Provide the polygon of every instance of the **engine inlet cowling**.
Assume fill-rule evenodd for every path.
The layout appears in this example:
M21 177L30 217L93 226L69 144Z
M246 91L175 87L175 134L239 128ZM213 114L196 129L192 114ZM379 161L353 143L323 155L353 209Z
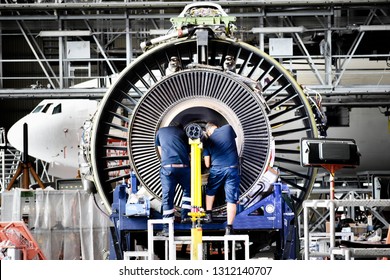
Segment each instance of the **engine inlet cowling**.
M197 65L197 55L198 47L195 39L182 38L159 45L149 50L123 70L117 80L104 96L93 122L90 153L94 182L107 210L111 210L113 189L134 172L142 185L157 200L161 200L161 188L158 173L160 163L154 145L155 134L159 127L166 126L173 122L179 122L185 125L195 122L201 126L211 119L221 125L228 123L233 127L237 135L237 143L242 163L241 198L259 196L261 178L270 161L279 169L282 182L297 190L295 198L298 208L309 194L315 178L316 169L300 166L299 142L302 137L317 137L317 129L311 106L301 88L289 73L276 61L260 50L247 44L228 39L208 38L207 46L202 54L207 64ZM176 206L180 206L181 192L179 185L174 202ZM217 204L215 211L222 210L226 206L223 200Z

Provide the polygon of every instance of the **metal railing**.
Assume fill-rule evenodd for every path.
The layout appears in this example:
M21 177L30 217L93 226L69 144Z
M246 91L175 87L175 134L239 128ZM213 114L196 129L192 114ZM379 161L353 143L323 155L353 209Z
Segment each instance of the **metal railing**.
M20 151L19 151L12 147L8 147L5 145L1 147L0 152L1 177L0 184L1 192L2 192L6 189L14 174L18 166L19 160L20 162L21 155Z

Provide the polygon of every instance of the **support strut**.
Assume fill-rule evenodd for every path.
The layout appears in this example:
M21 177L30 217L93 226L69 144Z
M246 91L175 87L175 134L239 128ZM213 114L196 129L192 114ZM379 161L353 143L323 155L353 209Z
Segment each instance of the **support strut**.
M10 190L14 184L17 178L22 174L23 174L23 176L22 185L24 189L28 189L30 184L30 173L36 181L41 189L44 189L45 187L41 180L35 171L33 167L31 162L28 161L28 127L26 123L24 123L23 128L23 138L24 136L23 142L24 140L23 147L24 151L23 152L22 159L19 163L16 171L13 177L7 187L7 190Z
M202 260L202 228L200 223L201 219L205 214L202 207L201 176L201 156L202 144L200 140L200 136L202 130L200 126L195 124L190 124L187 129L187 135L190 137L189 142L191 146L191 211L189 214L191 217L192 224L191 233L191 260Z

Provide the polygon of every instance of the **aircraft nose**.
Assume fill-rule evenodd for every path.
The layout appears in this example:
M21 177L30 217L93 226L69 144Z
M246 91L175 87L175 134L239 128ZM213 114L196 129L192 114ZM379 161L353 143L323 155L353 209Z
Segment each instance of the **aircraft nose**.
M7 139L10 144L15 148L21 151L23 147L23 128L24 120L22 119L18 121L9 129L9 130L7 134Z

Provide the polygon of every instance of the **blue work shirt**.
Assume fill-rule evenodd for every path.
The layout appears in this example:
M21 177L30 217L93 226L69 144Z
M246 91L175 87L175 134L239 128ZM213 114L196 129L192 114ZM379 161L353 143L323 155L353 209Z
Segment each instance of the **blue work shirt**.
M161 162L161 167L169 164L185 164L189 166L190 162L189 159L190 147L188 143L189 141L185 133L182 129L172 126L164 127L159 129L156 135L155 145L162 147Z
M203 153L204 156L211 156L211 166L217 167L221 167L238 166L239 160L235 139L237 136L235 132L231 126L228 124L215 129L211 136L205 142Z

